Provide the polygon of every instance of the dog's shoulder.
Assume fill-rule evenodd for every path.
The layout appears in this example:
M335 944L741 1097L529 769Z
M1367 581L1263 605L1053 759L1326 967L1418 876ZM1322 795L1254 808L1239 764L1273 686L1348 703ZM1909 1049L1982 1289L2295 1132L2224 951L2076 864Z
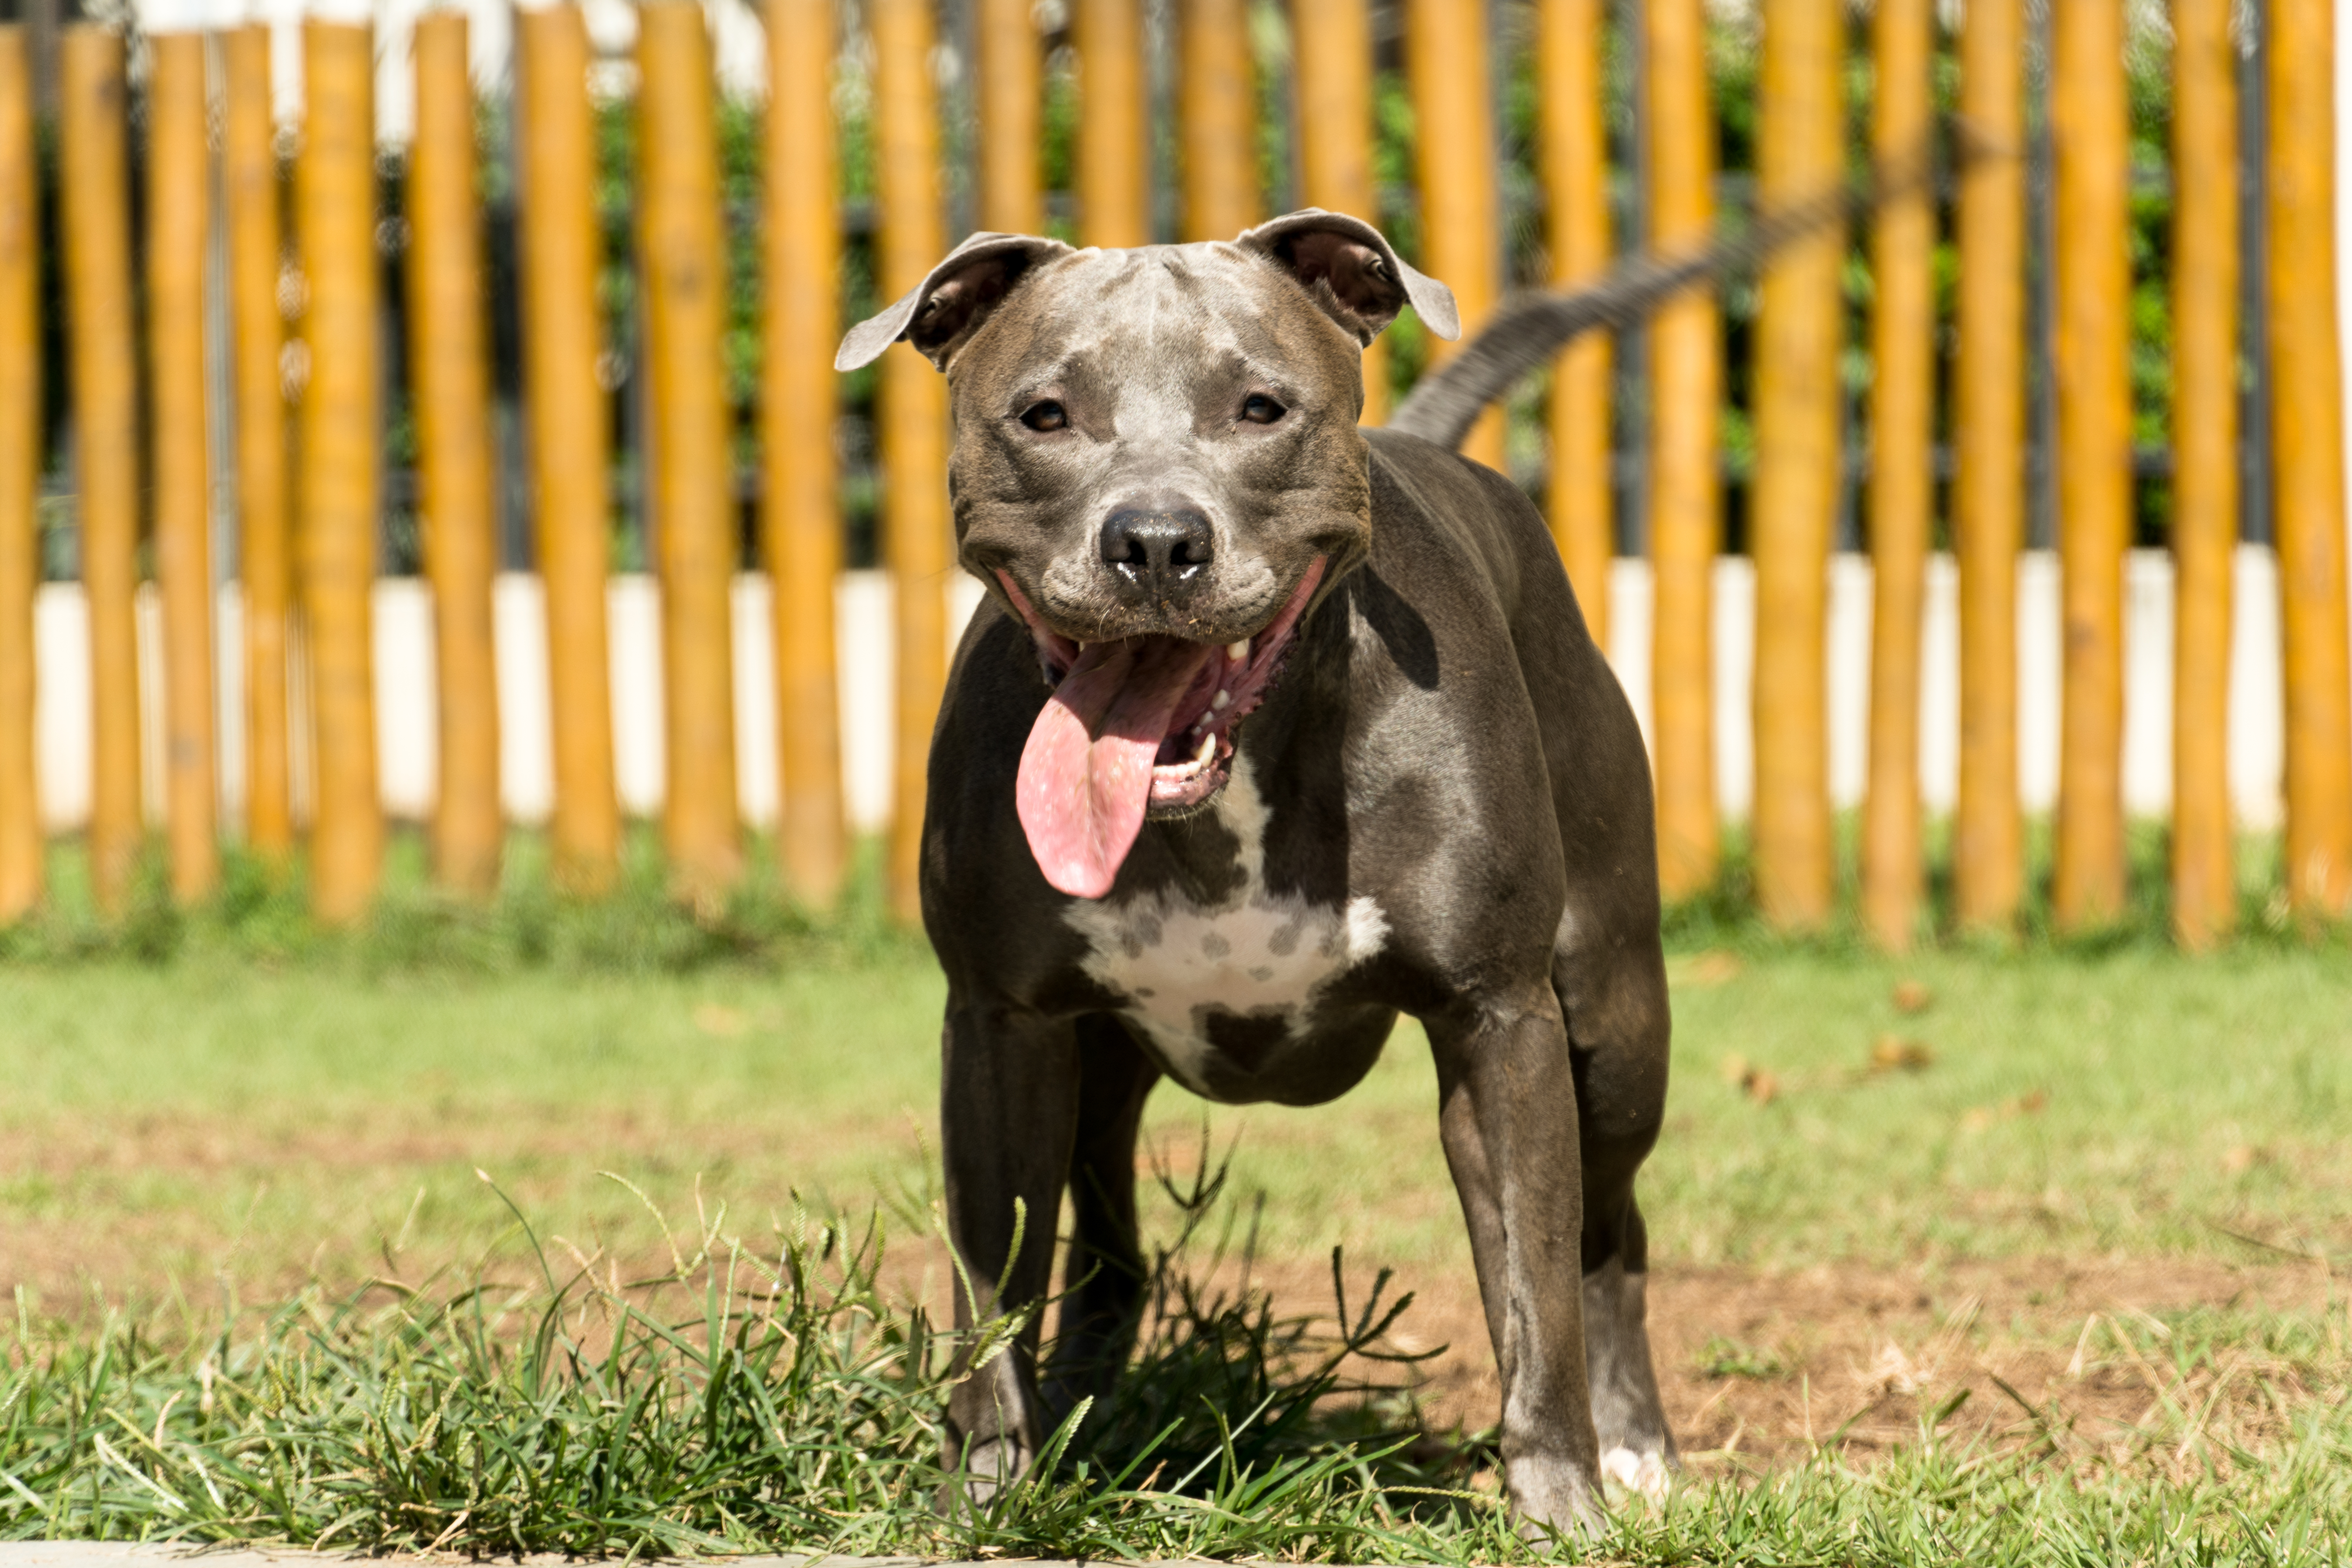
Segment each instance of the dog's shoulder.
M1510 479L1464 456L1417 436L1382 429L1368 429L1374 522L1374 560L1391 578L1433 584L1465 569L1516 632L1530 616L1547 625L1583 626L1558 550L1541 513Z

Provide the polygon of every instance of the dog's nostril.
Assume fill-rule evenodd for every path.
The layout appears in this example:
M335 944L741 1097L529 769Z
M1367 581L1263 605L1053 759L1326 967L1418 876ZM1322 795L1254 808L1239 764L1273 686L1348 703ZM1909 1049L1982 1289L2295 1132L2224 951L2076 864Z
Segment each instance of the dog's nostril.
M1100 536L1101 560L1132 576L1186 576L1213 561L1213 536L1205 514L1189 508L1160 510L1122 507L1109 514Z

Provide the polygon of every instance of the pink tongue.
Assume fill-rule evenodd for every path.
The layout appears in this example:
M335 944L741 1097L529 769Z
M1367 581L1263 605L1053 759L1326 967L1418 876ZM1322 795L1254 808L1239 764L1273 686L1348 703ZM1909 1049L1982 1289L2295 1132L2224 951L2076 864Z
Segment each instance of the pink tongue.
M1093 899L1108 893L1140 828L1149 804L1153 763L1178 706L1216 647L1157 637L1092 645L1083 650L1036 720L1023 755L1017 780L1017 810L1034 857L1048 883L1067 895Z

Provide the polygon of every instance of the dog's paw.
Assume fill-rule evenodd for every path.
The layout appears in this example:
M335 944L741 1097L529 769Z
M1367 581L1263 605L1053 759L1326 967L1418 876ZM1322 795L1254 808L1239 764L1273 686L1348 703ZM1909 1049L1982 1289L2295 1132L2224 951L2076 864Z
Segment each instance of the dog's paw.
M1654 1504L1664 1502L1670 1488L1671 1475L1663 1455L1655 1451L1638 1453L1624 1447L1612 1447L1602 1454L1600 1464L1604 1484L1641 1497Z
M1581 1468L1565 1459L1522 1457L1507 1465L1507 1482L1513 1510L1519 1520L1518 1534L1533 1544L1553 1536L1570 1541L1588 1541L1602 1533L1607 1522L1595 1495L1595 1487Z
M1010 1436L976 1440L966 1449L962 1461L940 1486L935 1508L940 1516L951 1516L966 1508L978 1510L989 1507L1003 1490L1021 1480L1034 1459L1025 1445Z

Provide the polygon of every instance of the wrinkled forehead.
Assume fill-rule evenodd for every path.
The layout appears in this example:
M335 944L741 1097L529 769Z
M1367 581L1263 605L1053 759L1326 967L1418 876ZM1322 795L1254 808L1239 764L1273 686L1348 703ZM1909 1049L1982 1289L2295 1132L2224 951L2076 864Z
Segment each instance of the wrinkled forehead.
M974 390L1014 394L1056 379L1114 383L1124 395L1187 395L1204 374L1250 376L1278 385L1310 384L1343 371L1353 343L1275 266L1230 244L1202 244L1076 252L1040 268L984 334L962 367L982 384Z

